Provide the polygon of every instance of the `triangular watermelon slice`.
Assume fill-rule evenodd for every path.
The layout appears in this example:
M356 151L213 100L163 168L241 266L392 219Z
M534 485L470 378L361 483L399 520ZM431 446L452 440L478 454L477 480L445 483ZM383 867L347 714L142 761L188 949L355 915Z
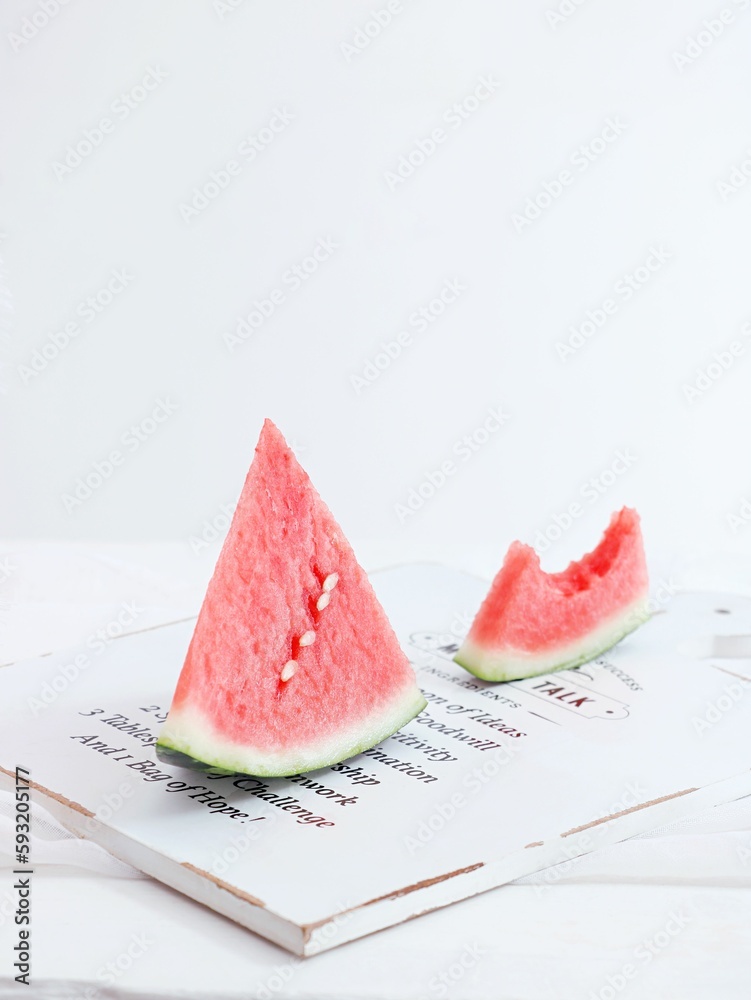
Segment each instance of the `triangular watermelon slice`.
M288 776L334 764L379 743L417 715L426 705L411 667L364 572L342 532L273 422L265 421L249 473L202 606L169 713L156 746L160 760L264 776Z
M530 546L514 541L454 660L480 678L491 681L515 680L579 665L603 653L648 619L648 578L639 518L636 510L625 508L613 515L603 537L595 549L560 573L548 574L541 569L538 555Z

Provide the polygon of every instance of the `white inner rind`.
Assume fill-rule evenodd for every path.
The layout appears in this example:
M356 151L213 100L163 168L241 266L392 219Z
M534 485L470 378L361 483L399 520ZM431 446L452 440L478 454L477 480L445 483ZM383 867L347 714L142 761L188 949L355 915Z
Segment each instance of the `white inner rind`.
M296 745L280 750L270 750L230 740L218 731L200 708L190 705L170 710L157 745L183 753L196 760L212 766L257 776L276 777L288 776L328 766L353 756L377 744L398 730L425 708L427 703L415 683L411 680L409 685L401 690L382 708L355 724L338 729L324 738L302 746Z
M508 647L493 650L483 649L466 639L454 658L456 662L481 679L493 681L506 681L522 679L557 670L569 668L585 663L606 651L649 618L648 597L646 592L617 614L572 642L538 652L531 652Z

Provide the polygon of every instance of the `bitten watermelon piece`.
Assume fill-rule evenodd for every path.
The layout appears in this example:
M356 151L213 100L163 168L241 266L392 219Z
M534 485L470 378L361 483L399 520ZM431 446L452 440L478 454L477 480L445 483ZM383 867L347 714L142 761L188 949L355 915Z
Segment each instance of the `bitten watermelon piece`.
M426 705L411 667L366 576L337 523L273 423L265 421L236 511L206 594L165 724L157 742L157 756L164 761L264 776L288 776L334 764L377 744L417 715Z
M647 604L648 578L639 518L636 510L625 508L614 514L598 547L560 573L548 574L541 569L538 555L530 546L514 541L454 660L480 678L491 681L510 681L579 665L603 653L649 618Z

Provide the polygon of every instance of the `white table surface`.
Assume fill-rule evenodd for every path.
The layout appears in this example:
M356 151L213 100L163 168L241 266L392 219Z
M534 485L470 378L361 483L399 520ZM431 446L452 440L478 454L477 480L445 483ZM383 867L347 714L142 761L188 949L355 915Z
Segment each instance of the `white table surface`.
M617 997L746 1000L751 994L751 824L742 809L717 822L706 822L599 857L544 884L510 885L303 962L151 879L111 878L61 866L37 867L33 887L33 985L22 993L9 973L15 929L10 920L0 917L0 996L80 998L87 997L305 998L309 1000L442 997L493 1000L613 1000ZM0 663L75 644L108 619L125 599L142 604L138 628L196 611L217 549L194 555L186 543L126 545L13 542L0 546L13 569L0 584ZM356 547L368 569L425 554L397 552L374 542ZM738 588L731 566L695 568L693 581ZM110 986L102 980L108 965L126 953L135 936L142 942L140 953ZM482 554L444 550L440 557L464 569L484 569ZM10 871L0 869L0 898L11 886Z

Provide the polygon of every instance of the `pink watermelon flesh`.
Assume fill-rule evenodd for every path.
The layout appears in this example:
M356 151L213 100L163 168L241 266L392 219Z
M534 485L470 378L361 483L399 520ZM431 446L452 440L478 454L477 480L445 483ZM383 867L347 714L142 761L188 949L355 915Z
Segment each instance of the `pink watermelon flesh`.
M475 676L492 681L509 681L578 665L599 655L649 618L647 603L648 578L639 518L636 510L625 508L613 515L599 546L562 572L548 575L541 569L539 559L533 548L514 541L455 659Z
M158 757L262 776L286 776L331 765L377 744L412 719L426 704L409 663L366 576L342 532L274 424L265 421L252 464L200 612L171 707L157 744Z

